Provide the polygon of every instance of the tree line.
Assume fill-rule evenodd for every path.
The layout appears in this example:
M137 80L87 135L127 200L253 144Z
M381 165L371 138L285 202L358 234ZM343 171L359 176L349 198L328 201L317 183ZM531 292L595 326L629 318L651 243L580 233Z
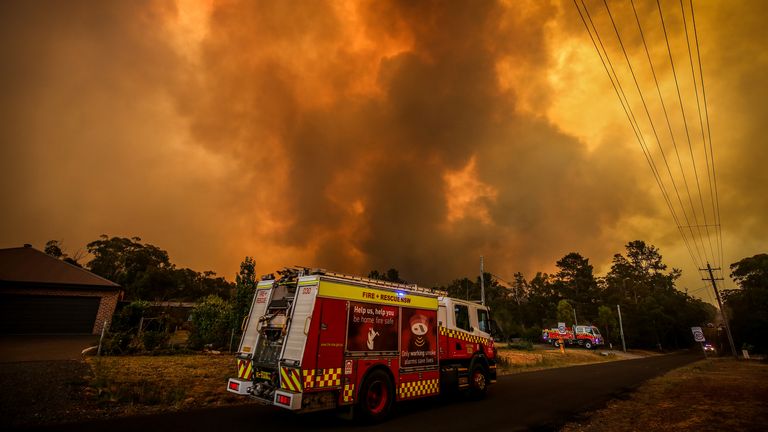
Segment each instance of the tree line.
M148 243L142 243L141 238L110 237L102 234L98 239L87 244L86 249L91 258L87 263L81 265L82 253L70 258L63 250L61 241L55 240L47 241L45 249L46 253L74 265L83 267L96 274L120 285L124 291L124 300L175 301L194 301L209 295L216 295L222 297L229 297L235 285L211 271L198 272L189 268L180 268L171 262L167 251Z
M576 252L569 253L556 262L557 271L552 274L539 272L529 279L519 272L514 274L510 280L505 280L491 273L484 273L485 298L495 317L507 336L523 338L533 341L541 339L541 329L555 327L559 322L597 325L610 343L620 344L617 309L620 304L626 343L633 347L670 349L690 346L692 340L690 327L704 325L714 321L715 307L678 290L675 285L681 274L680 270L667 268L657 247L638 240L626 244L624 253L617 253L613 257L610 269L605 276L597 277L589 259ZM480 278L459 278L445 286L435 287L448 292L450 296L471 300L480 300Z
M576 252L569 253L556 262L557 271L551 274L539 272L529 279L518 271L509 281L489 272L483 274L486 301L507 337L539 341L542 329L556 326L558 322L592 324L599 327L609 342L620 343L616 305L620 305L626 342L629 346L649 348L677 348L689 346L692 341L690 327L716 323L716 308L677 289L676 283L682 272L666 265L658 248L637 239L626 244L624 252L614 254L609 272L603 276L596 276L589 259ZM211 271L200 272L173 265L166 250L141 241L138 237L126 238L103 235L85 246L91 259L83 265L80 252L71 257L64 252L60 241L52 240L46 244L45 252L121 285L125 292L125 300L136 302L140 310L146 300L192 301L199 303L192 314L195 329L193 340L199 346L212 343L222 346L239 330L241 321L247 313L257 282L254 259L246 256L233 283ZM724 290L723 296L737 347L765 353L767 347L762 336L768 331L768 253L745 258L731 265L731 276L740 289ZM480 277L464 277L436 287L453 297L475 301L480 299ZM372 270L367 277L405 284L397 269L383 271ZM126 312L126 322L134 322L139 315L134 308Z

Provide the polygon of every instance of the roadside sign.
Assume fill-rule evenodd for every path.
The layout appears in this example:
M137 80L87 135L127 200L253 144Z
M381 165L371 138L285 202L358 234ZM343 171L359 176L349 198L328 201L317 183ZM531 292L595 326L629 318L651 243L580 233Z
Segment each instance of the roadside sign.
M691 327L692 332L695 340L697 342L705 342L705 338L702 330L701 327Z
M561 334L565 334L566 332L566 324L563 322L559 322L558 325L558 332Z

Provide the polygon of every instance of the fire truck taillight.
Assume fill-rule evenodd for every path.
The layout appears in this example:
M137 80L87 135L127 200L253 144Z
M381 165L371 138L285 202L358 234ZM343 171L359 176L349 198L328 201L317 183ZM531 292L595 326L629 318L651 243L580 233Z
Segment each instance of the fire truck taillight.
M276 403L283 405L290 406L291 402L291 398L288 396L282 394L278 394L276 398Z
M230 381L229 384L229 388L230 390L239 391L239 383L234 381Z

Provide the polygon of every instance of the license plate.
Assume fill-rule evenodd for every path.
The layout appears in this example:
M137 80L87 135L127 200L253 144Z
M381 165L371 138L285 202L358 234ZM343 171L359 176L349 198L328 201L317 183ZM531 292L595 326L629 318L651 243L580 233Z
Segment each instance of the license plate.
M258 371L254 373L254 377L257 378L269 380L271 380L271 372L263 371Z

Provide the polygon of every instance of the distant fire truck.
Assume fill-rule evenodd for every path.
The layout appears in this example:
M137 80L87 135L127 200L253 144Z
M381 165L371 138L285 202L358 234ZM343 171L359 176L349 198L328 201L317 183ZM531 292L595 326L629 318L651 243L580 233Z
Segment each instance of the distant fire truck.
M394 402L431 396L460 390L478 399L485 395L488 385L496 381L496 351L491 333L497 329L486 306L447 297L445 292L408 285L351 276L317 270L295 268L281 271L279 280L269 279L259 281L236 357L238 374L228 380L227 391L298 412L342 408L348 413L369 421L386 419Z
M542 332L542 340L546 343L550 343L559 348L559 341L561 338L566 345L577 345L582 346L587 349L591 349L604 344L605 342L600 333L597 327L589 325L577 325L572 328L568 327L562 329L556 328L544 329Z

